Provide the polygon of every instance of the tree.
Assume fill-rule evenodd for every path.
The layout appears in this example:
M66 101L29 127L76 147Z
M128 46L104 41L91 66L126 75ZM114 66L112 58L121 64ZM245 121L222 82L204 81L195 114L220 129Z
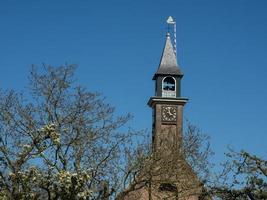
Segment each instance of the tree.
M209 188L209 193L219 199L226 200L254 200L267 199L267 161L257 156L254 156L244 150L238 153L230 149L230 152L226 154L228 159L223 165L223 172L217 177L216 183L212 183Z
M131 146L132 138L142 133L129 130L122 129L131 118L129 114L122 116L115 117L114 108L105 102L103 97L97 93L89 92L79 85L75 86L74 76L75 66L71 65L67 66L55 67L44 65L41 71L36 67L31 67L29 91L27 95L18 93L14 91L0 91L0 195L1 199L21 200L26 199L62 199L66 200L85 199L95 199L111 194L118 187L117 182L120 167L123 167L122 159L123 153ZM100 189L106 180L112 189L108 191Z
M212 172L211 170L213 166L213 165L210 160L214 153L211 148L210 139L209 135L206 134L202 132L200 128L193 124L188 120L186 120L186 125L185 130L183 136L183 153L185 157L185 158L193 169L197 174L200 180L204 183L208 180Z

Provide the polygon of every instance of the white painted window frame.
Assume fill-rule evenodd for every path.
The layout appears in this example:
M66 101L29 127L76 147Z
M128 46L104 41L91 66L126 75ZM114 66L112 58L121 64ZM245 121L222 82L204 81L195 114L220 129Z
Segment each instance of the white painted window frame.
M174 77L170 76L167 76L163 78L162 81L162 97L167 97L176 98L176 79ZM175 86L175 90L173 91L167 91L163 89L164 84L164 80L169 77L172 78L174 81Z

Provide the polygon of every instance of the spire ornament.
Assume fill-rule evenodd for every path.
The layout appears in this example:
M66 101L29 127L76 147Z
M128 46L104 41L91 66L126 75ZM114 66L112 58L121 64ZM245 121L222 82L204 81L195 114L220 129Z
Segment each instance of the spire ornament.
M169 16L166 22L167 22L168 26L168 33L166 34L170 34L169 31L171 25L173 25L173 29L174 39L174 49L175 57L177 53L175 52L177 52L176 43L176 23L172 17L173 16Z

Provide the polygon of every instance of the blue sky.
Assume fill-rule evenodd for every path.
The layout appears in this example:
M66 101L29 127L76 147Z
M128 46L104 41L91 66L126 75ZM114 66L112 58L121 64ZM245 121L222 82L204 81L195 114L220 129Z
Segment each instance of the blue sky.
M7 0L0 3L0 88L23 90L27 84L27 77L31 64L40 65L44 63L56 66L67 63L79 65L76 75L77 81L91 90L103 93L109 103L113 104L117 109L118 114L129 112L134 115L134 119L129 125L136 129L151 129L151 110L146 104L149 98L154 92L152 77L158 66L165 39L166 29L165 21L170 14L177 21L177 34L178 60L184 74L182 85L182 95L190 99L185 109L185 117L202 129L202 131L210 135L215 155L216 162L222 161L227 145L231 145L237 150L244 149L259 155L266 156L267 150L267 39L267 1L261 0L172 0L168 1L162 0L111 0L107 1L75 0L64 1L46 0L29 0L21 1Z

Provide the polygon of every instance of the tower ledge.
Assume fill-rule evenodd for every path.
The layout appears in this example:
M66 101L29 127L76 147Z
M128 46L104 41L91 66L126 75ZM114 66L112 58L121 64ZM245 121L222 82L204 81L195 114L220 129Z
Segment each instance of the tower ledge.
M149 100L147 104L151 107L155 107L153 106L157 103L166 104L172 103L170 104L177 105L185 105L189 99L184 97L176 98L175 98L157 97L159 96L155 97L151 97Z

